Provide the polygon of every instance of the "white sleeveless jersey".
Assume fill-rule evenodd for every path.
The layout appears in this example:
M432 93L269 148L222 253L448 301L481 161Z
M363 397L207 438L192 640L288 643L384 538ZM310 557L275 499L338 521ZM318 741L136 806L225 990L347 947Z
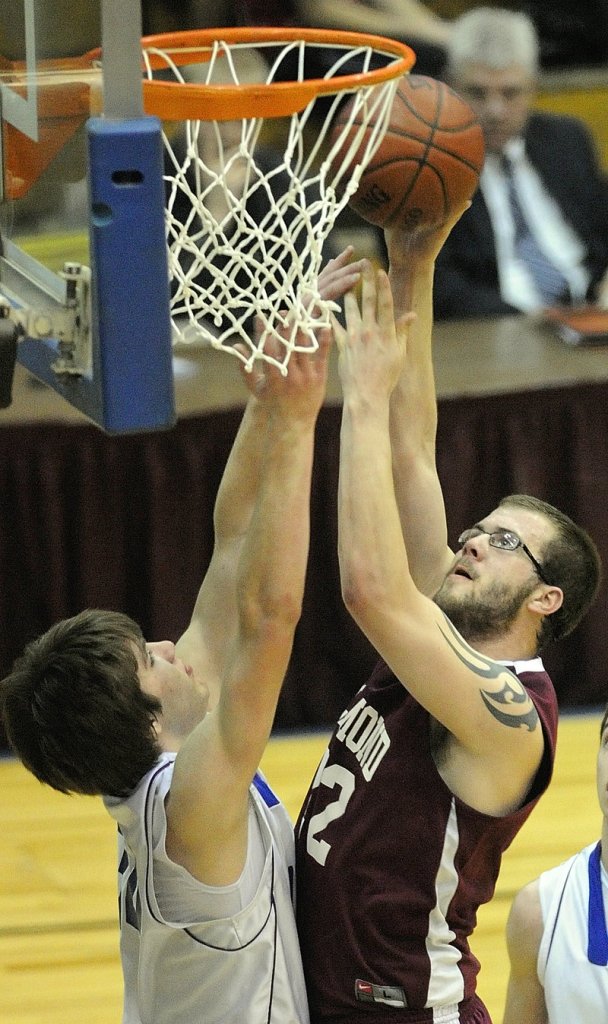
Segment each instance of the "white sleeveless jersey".
M175 755L165 755L126 801L105 797L105 806L118 823L119 853L120 947L125 989L123 1024L308 1024L309 1018L292 901L294 870L293 828L286 811L261 775L257 774L250 789L250 820L247 865L240 880L229 887L208 887L169 860L165 852L166 817L164 803L172 778Z
M544 989L549 1024L599 1023L608 1019L608 877L599 863L597 844L592 844L555 868L543 873L538 880L543 923L543 930L537 963L538 977Z

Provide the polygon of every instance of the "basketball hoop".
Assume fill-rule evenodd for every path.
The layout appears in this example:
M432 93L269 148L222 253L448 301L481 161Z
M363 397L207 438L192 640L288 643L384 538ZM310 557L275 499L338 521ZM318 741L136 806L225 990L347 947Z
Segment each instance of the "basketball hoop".
M399 78L412 68L416 55L404 44L378 36L317 30L260 28L183 32L146 37L142 42L144 110L166 122L183 122L181 126L165 125L166 169L166 229L172 292L172 315L175 342L204 341L235 354L250 368L256 358L270 361L286 372L291 351L317 349L316 330L329 324L335 304L321 299L317 284L325 244L338 214L358 187L360 176L383 138ZM338 136L332 133L338 108L347 95L354 95L351 112ZM321 52L330 61L323 78L307 77L308 61ZM282 136L270 160L265 122ZM269 337L279 342L280 360L263 351ZM258 316L262 326L253 339L252 312ZM259 58L252 81L251 55ZM246 355L233 346L245 345Z

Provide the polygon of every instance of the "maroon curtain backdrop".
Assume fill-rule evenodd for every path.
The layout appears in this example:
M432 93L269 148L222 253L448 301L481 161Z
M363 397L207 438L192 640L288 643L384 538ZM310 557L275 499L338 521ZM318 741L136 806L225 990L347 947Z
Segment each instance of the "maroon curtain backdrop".
M47 423L0 428L0 672L5 673L26 642L58 619L86 607L110 607L125 611L140 622L147 638L176 638L185 626L212 549L212 512L216 491L241 415L240 409L182 419L171 432L122 438L108 437L94 427ZM505 493L529 492L556 504L592 532L608 567L608 383L521 394L441 401L439 418L438 465L445 493L451 537L487 513ZM336 510L340 409L330 405L322 410L318 426L312 497L312 541L304 608L276 721L277 728L304 728L330 725L373 666L375 653L342 607L338 575ZM573 636L546 653L562 707L603 704L608 698L608 663L605 655L608 597L605 584L595 607Z

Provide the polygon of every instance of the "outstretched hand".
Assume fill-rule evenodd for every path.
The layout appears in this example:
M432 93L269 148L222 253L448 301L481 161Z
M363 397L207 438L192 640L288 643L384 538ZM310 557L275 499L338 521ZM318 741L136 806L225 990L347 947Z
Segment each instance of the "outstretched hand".
M331 329L319 328L317 334L318 350L312 350L307 337L302 339L302 350L294 349L290 355L287 374L277 365L262 359L256 360L250 370L241 365L241 372L249 392L262 402L287 402L295 415L306 410L318 412L324 398L327 381L329 352L332 340ZM366 260L352 261L353 247L348 245L339 255L328 261L320 273L318 279L318 289L322 300L335 302L358 284ZM264 346L265 354L281 364L284 356L279 338L268 337ZM290 330L288 320L282 332L287 340ZM260 332L263 328L261 322L257 322L255 329ZM244 346L237 346L246 354Z
M344 296L349 290L353 289L360 279L363 268L366 261L362 259L355 261L351 261L354 250L352 246L347 246L338 256L328 262L319 274L318 281L319 292L323 300L330 301L336 301Z
M292 419L304 419L315 418L324 400L327 382L329 354L331 346L331 329L325 328L318 331L318 348L314 351L309 349L304 351L294 350L291 355L287 374L283 373L281 367L272 363L257 361L249 372L241 365L241 372L249 392L272 410ZM269 338L266 343L268 353L279 358L281 346L278 339Z
M388 275L383 269L375 270L370 263L364 260L361 281L361 294L360 307L354 291L349 291L344 298L346 329L334 319L334 330L339 356L339 369L345 400L354 396L374 404L390 396L399 379L405 363L407 334L414 315L409 313L395 323L393 301Z

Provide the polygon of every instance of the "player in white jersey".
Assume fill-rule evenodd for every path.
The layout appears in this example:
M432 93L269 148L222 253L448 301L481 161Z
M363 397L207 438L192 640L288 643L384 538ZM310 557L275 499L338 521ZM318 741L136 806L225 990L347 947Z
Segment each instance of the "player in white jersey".
M270 363L246 376L251 393L215 502L215 547L188 626L178 642L146 642L137 624L123 614L92 609L58 623L28 646L0 687L0 703L10 744L31 772L58 791L100 794L118 824L122 959L125 988L123 1024L308 1024L308 1011L292 907L293 841L289 818L257 770L270 731L302 604L308 549L310 490L316 419L325 395L330 331L320 331L318 352L294 351L287 376ZM338 298L359 276L348 251L330 263L318 280L323 297Z
M522 889L515 897L507 925L507 941L511 967L503 1024L522 1024L533 1021L537 1024L566 1024L603 1021L608 1011L608 706L601 721L599 750L597 758L597 793L603 817L600 841L589 845L558 866L545 872Z
M247 856L242 874L231 886L209 886L190 877L166 855L165 842L167 823L165 804L173 776L174 755L167 755L149 772L135 792L125 800L106 798L105 804L119 826L119 881L121 928L121 957L125 979L125 1001L124 1024L158 1021L164 1024L183 1024L204 1014L205 1024L226 1024L231 1021L285 1024L301 1024L307 1020L306 1000L292 901L294 861L293 827L286 810L258 772L250 788Z

